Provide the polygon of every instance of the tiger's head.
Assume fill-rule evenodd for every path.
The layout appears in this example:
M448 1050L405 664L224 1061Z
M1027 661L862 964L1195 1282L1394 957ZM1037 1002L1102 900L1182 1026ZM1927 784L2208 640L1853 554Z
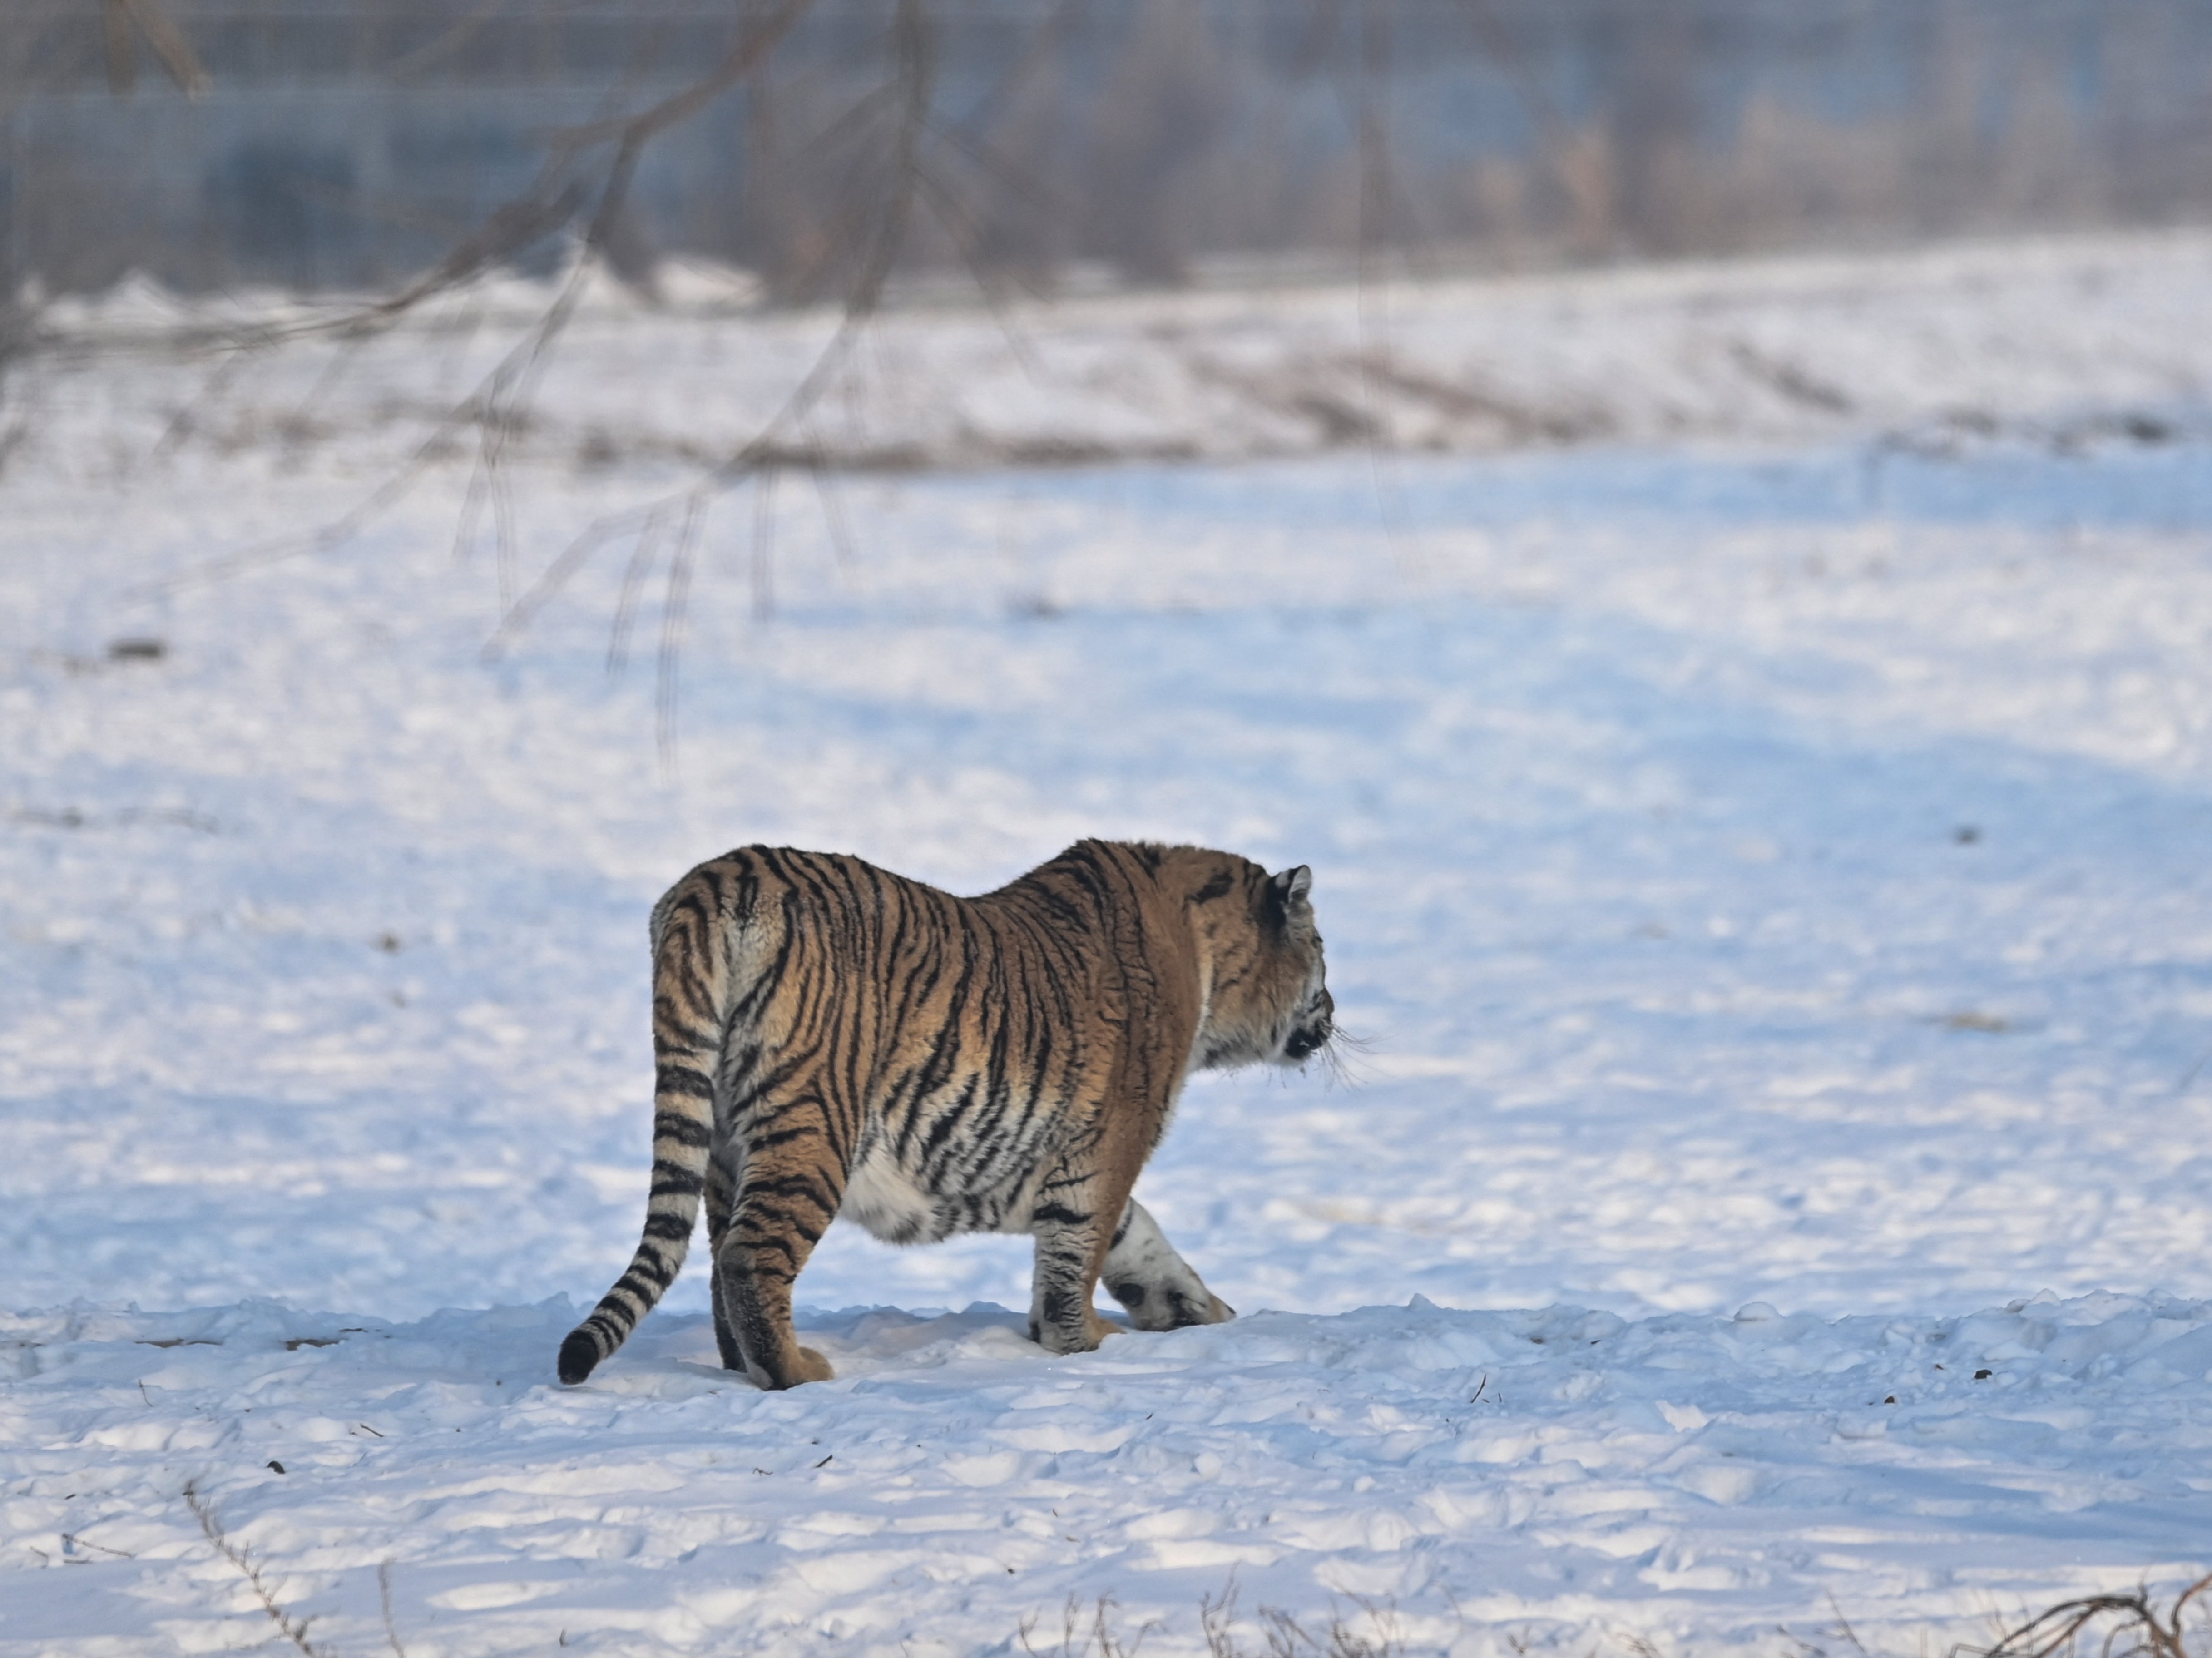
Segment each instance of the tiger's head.
M1240 858L1208 878L1194 894L1192 905L1206 974L1205 1012L1194 1048L1193 1069L1218 1068L1259 1063L1297 1066L1327 1046L1334 1033L1334 1001L1327 987L1322 944L1310 898L1311 871L1303 865L1273 875Z

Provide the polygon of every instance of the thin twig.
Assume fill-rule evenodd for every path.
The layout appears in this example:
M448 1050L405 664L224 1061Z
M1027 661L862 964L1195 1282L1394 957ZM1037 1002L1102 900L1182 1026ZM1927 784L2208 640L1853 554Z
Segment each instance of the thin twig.
M388 1560L380 1564L378 1576L383 1620L389 1644L395 1658L408 1658L398 1632L392 1606L391 1584L392 1563Z
M328 318L230 334L233 349L244 349L313 334L381 331L434 295L456 288L486 267L571 220L589 196L580 179L561 179L579 149L611 140L617 141L583 240L583 252L544 313L471 392L447 411L401 470L343 514L305 536L287 537L214 560L131 591L133 597L150 597L203 585L347 542L407 495L462 428L476 427L479 436L478 475L471 479L471 507L465 508L461 546L474 537L474 512L503 460L507 440L520 424L550 355L579 304L586 282L611 237L645 146L657 134L704 106L757 68L813 0L787 0L763 25L740 33L722 64L689 89L632 116L563 130L553 136L553 149L538 179L421 278L378 303Z
M215 1550L244 1576L266 1613L305 1658L320 1658L320 1650L308 1641L307 1632L311 1619L299 1619L286 1610L269 1588L258 1567L242 1547L230 1541L208 1501L200 1495L194 1483L187 1482L181 1495Z
M2197 1078L2204 1069L2208 1062L2212 1062L2212 1048L2208 1048L2193 1064L2178 1084L2175 1091L2177 1096L2186 1094Z
M656 739L664 774L672 779L675 774L678 669L693 554L699 519L703 509L703 493L696 489L686 501L664 590L661 635L657 661Z
M696 113L752 73L811 5L814 0L786 0L760 27L740 38L718 65L699 82L633 115L556 129L550 137L556 148L573 149L610 141L642 143Z
M117 1558L129 1559L137 1558L134 1553L112 1548L94 1541L78 1533L64 1533L60 1534L65 1544L88 1548Z
M850 573L858 559L835 485L828 469L818 457L806 469L821 507L839 569Z
M905 240L918 173L918 153L927 125L933 77L933 46L921 0L901 0L896 12L895 77L880 92L896 96L902 106L884 201L836 331L781 405L751 439L697 483L643 509L649 515L681 507L684 516L665 585L657 704L657 738L663 767L673 774L678 665L691 570L693 541L707 496L760 476L781 464L785 435L805 422L846 366L858 342L880 307L883 293ZM511 641L604 541L560 559L532 589L526 613L503 617L499 637ZM645 550L643 532L630 569L638 575ZM618 611L618 641L627 641L626 611ZM617 666L623 652L611 641L610 667Z
M666 508L658 506L650 512L638 536L624 572L615 612L611 623L606 668L610 677L621 674L626 665L629 637L637 598L643 579L657 553L667 519Z
M431 41L391 62L385 73L394 81L402 81L455 52L482 30L493 16L507 3L507 0L480 0L478 4Z
M607 514L587 525L520 597L507 605L499 624L479 653L487 663L500 659L512 638L526 629L550 598L599 548L634 531L640 537L638 553L641 556L649 551L648 539L665 509L658 504ZM617 616L619 630L626 635L634 581L626 576L623 604Z
M207 71L184 35L155 0L107 0L107 15L112 68L129 49L129 27L134 23L174 84L189 97L197 99L205 94L210 83ZM131 72L126 68L119 74L118 90L128 92Z
M2082 1638L2100 1619L2114 1620L2096 1646L2097 1651L2118 1658L2124 1655L2143 1655L2143 1658L2188 1658L2184 1617L2191 1602L2212 1591L2212 1574L2204 1575L2183 1588L2163 1614L2151 1600L2147 1586L2130 1594L2096 1594L2059 1602L2002 1635L1995 1645L1987 1648L1953 1647L1953 1658L2056 1658L2077 1651Z

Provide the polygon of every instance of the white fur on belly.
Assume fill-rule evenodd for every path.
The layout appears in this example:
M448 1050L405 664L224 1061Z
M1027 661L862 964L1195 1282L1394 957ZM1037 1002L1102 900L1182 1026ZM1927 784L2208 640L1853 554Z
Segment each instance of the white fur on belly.
M934 1221L934 1209L924 1193L882 1148L871 1149L848 1178L839 1215L856 1222L878 1238L894 1243L914 1242L931 1236Z

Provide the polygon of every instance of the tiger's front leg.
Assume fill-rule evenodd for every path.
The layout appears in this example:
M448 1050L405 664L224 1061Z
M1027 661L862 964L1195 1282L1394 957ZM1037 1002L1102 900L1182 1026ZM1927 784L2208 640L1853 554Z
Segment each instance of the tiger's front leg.
M1235 1309L1209 1291L1198 1275L1170 1244L1152 1216L1133 1197L1127 1203L1105 1260L1103 1278L1109 1291L1127 1311L1137 1329L1157 1331L1226 1321L1236 1317Z
M1120 1327L1097 1315L1092 1298L1135 1172L1117 1178L1110 1169L1071 1156L1044 1181L1030 1228L1036 1241L1030 1337L1052 1354L1095 1351L1107 1336L1120 1333Z

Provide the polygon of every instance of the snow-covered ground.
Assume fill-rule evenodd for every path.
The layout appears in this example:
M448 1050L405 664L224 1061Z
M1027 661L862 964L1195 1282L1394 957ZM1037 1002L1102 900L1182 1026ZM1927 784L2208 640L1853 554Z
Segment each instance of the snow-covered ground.
M1834 256L1427 282L1313 284L892 311L878 319L816 397L794 410L792 393L840 329L836 313L757 311L736 274L672 268L656 304L595 273L583 282L558 354L539 361L528 420L501 433L507 452L586 468L722 460L763 435L789 458L880 470L1132 459L1236 459L1311 455L1358 443L1448 452L1709 439L1824 442L1887 428L1924 448L1994 427L2025 427L2063 442L2094 437L2103 425L2201 417L2212 375L2212 335L2202 325L2212 280L2212 230L1955 246L1876 258ZM175 349L211 337L266 340L356 310L357 301L295 305L264 293L187 305L137 278L103 295L58 301L39 319L54 366L15 370L10 396L36 416L9 444L69 451L80 465L187 445L377 469L410 452L544 314L547 289L521 278L487 282L428 303L393 331L256 350L210 387L204 360ZM87 352L110 361L90 381L77 372Z
M201 369L147 351L38 368L19 407L43 411L0 484L0 1648L32 1652L292 1649L185 1492L313 1646L334 1651L1079 1651L1099 1632L1156 1653L1221 1645L1264 1651L1281 1625L1410 1650L1940 1650L2084 1589L2180 1583L2212 1558L2212 454L2202 437L2212 244L2179 238L1982 252L1972 304L2041 374L1923 350L1933 257L1838 264L1869 322L1826 369L1905 390L1819 410L1819 430L1684 422L1700 442L1542 443L1493 452L854 477L722 498L703 524L671 758L654 741L663 564L641 580L625 673L605 668L627 556L610 548L496 660L497 562L452 553L469 470L447 462L351 542L215 584L146 592L146 582L343 512L410 440L379 413L404 351L329 378L318 345L262 356L173 420ZM552 1383L557 1339L628 1260L647 1175L647 906L690 862L750 839L851 850L962 890L991 886L1085 833L1191 840L1312 866L1352 1072L1199 1079L1140 1192L1239 1321L1048 1360L1021 1337L1027 1251L1001 1238L899 1253L834 1229L799 1286L838 1381L770 1396L716 1369L698 1272L583 1388ZM1755 312L1812 353L1821 303L1794 265L1573 281L1621 410L1666 405L1664 328ZM525 440L507 471L520 580L582 525L689 476L653 445ZM670 339L790 326L695 314L588 319L576 344L619 403ZM1500 340L1562 313L1534 282L1392 301ZM701 376L672 407L720 445L750 406Z

